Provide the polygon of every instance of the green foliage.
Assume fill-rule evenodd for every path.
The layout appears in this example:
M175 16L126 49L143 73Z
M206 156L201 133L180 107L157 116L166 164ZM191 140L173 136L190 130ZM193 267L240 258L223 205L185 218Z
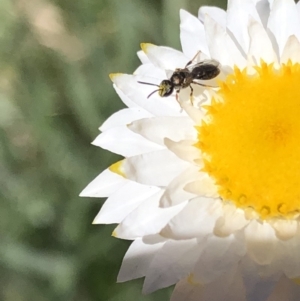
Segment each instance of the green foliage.
M1 41L0 56L0 154L1 158L0 263L1 274L0 289L0 301L94 301L169 300L170 290L165 289L148 296L141 295L142 279L122 284L115 284L120 264L130 242L115 239L110 236L114 226L90 225L104 200L79 198L78 194L101 171L118 159L116 156L91 145L91 141L98 135L98 128L109 115L123 107L108 78L109 72L123 72L132 73L139 63L135 53L139 48L139 42L150 42L179 48L179 24L178 9L183 7L196 14L199 5L224 4L224 0L216 1L166 0L94 0L82 1L60 0L20 0L14 1L2 0L0 4L0 37Z

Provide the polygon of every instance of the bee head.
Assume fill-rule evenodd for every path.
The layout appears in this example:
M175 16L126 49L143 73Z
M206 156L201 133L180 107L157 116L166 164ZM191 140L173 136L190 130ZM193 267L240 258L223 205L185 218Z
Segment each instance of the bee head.
M169 96L173 93L174 87L171 82L170 80L163 80L160 84L159 86L158 93L161 97L165 97Z
M166 97L172 94L174 89L174 87L171 82L170 80L164 80L159 84L161 85L158 85L150 83L138 81L138 83L154 86L158 87L159 88L155 90L149 94L147 98L151 97L154 93L158 92L159 96L164 97Z

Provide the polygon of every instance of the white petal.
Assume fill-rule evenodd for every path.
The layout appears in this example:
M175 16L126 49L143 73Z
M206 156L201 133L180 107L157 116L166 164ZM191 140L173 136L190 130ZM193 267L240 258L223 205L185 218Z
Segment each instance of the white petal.
M237 208L232 204L227 204L223 206L223 208L224 214L217 220L215 228L214 233L219 236L227 236L245 227L249 222L249 221L245 219L245 215L243 210Z
M274 229L266 222L260 223L253 219L246 228L244 234L245 232L245 237L247 242L247 246L249 254L253 260L259 264L264 265L270 264L272 262L275 251L275 245L276 245L275 241L277 240Z
M162 98L155 94L150 98L152 99L147 99L150 92L153 91L153 87L145 86L137 82L140 81L151 82L150 78L146 78L138 76L122 74L118 74L111 78L115 84L131 102L135 103L137 107L138 106L143 107L147 111L156 116L174 116L183 115L180 113L181 109L176 100L175 97Z
M93 223L96 224L104 224L119 223L129 214L134 210L143 202L151 196L156 194L160 190L158 187L148 186L142 185L135 182L130 181L126 181L126 184L119 189L114 192L106 201L103 205L100 211L96 217Z
M236 65L242 68L246 66L246 61L231 38L229 37L224 28L207 15L206 15L204 24L205 28L207 41L211 57L219 62L223 65L232 67Z
M198 17L204 24L205 15L208 15L217 22L224 28L226 28L226 24L227 14L223 9L217 7L205 6L201 6L198 13Z
M147 56L144 52L144 51L141 50L137 52L137 55L140 60L142 63L143 64L151 63L150 62L150 61Z
M135 108L126 108L119 111L110 116L102 125L99 129L103 132L109 129L114 127L128 124L132 122L133 121L145 118L148 118L154 116L141 108Z
M278 281L274 290L272 294L267 300L268 301L299 301L300 299L300 286L284 276L282 276L280 280L281 281Z
M190 118L194 121L195 124L200 124L202 119L203 119L204 115L203 111L202 110L197 108L192 105L190 101L185 101L187 102L182 102L181 105L182 107Z
M158 289L169 286L175 283L188 274L193 267L195 262L199 256L199 253L197 249L202 247L197 245L196 238L191 240L179 241L168 241L159 251L156 255L149 268L147 272L143 288L143 293L150 293Z
M109 196L128 182L125 178L121 176L116 173L112 172L108 169L106 169L91 182L80 194L80 196L85 197L107 197Z
M300 43L298 39L293 35L289 37L283 51L281 58L281 63L287 63L289 59L290 60L294 63L300 63Z
M280 274L275 274L268 276L261 275L257 265L246 255L243 259L241 266L242 266L242 276L245 287L246 292L247 300L261 301L265 301L270 295L274 289L275 286L280 277Z
M274 51L273 46L269 38L267 33L263 27L260 23L251 18L250 21L249 26L250 44L249 48L248 57L255 65L260 65L260 61L261 59L265 61L266 63L270 63L277 62L277 57L275 52Z
M256 8L262 24L265 27L263 28L267 28L268 19L270 14L270 4L268 0L258 0L256 4Z
M299 278L300 272L300 251L299 253L300 245L300 232L298 228L298 233L292 238L286 241L278 241L276 250L281 263L281 267L287 277L292 278Z
M162 69L167 70L174 70L177 68L184 68L187 63L188 63L189 59L181 52L169 47L162 46L158 46L151 44L143 44L142 46L144 51L148 57L151 62L156 66Z
M150 141L139 135L134 133L127 128L127 126L118 126L120 127L115 127L104 132L97 136L95 140L92 143L92 144L108 150L115 153L125 157L131 156L135 156L141 154L158 150L163 149L161 146Z
M185 239L191 239L195 237L202 238L212 233L216 220L222 213L222 206L220 203L220 201L207 198L202 198L198 197L190 201L180 213L174 217L160 233L164 237L178 240Z
M193 283L190 279L190 277L189 277L178 282L176 285L171 297L170 301L204 301L203 296L204 287L202 284L198 283ZM213 300L208 300L211 301Z
M171 140L166 138L164 142L168 149L178 156L181 159L191 163L194 164L196 159L201 159L199 158L200 154L200 150L198 148L194 146L195 144L195 140L184 140L177 142L175 142ZM200 169L200 165L198 163L198 169Z
M194 16L184 10L180 9L180 38L183 51L186 56L192 58L199 50L208 55L209 53L206 42L206 38L203 24Z
M228 0L227 19L227 27L233 34L237 42L241 47L243 49L244 53L248 53L249 45L250 41L248 33L248 29L249 15L258 22L260 22L260 18L255 7L253 0Z
M133 279L139 278L145 276L150 264L158 250L163 246L164 242L163 240L155 242L156 243L150 242L146 242L142 239L136 239L131 245L128 250L123 260L121 268L118 277L117 282L124 282Z
M300 36L300 24L299 17L294 0L275 0L273 3L268 23L268 27L274 35L277 41L278 45L278 52L281 57L285 45L290 35L295 35L299 40Z
M119 89L114 83L113 86L116 92L125 105L129 108L138 108L142 106L140 106L134 102L127 96L123 93L124 92L120 90L122 89ZM115 74L114 77L115 79Z
M114 231L115 235L119 238L128 239L134 239L148 235L159 233L161 229L165 226L168 220L169 220L180 211L181 211L184 205L169 207L171 208L159 208L159 201L162 195L163 189L147 199L142 203L124 219Z
M246 300L244 286L242 280L241 274L237 266L233 266L223 275L213 282L208 284L204 285L195 281L192 275L176 284L175 289L171 297L171 301L222 301L257 301L255 300Z
M262 281L269 282L271 283L275 281L276 282L283 273L282 264L282 258L280 258L280 249L278 241L274 241L275 248L275 252L272 256L271 263L269 264L263 265L253 260L251 256L248 251L246 255L243 257L242 261L244 274L247 275L248 279L245 275L245 282L249 289L249 294L253 294L251 286L253 282L254 283ZM245 238L241 240L244 241L244 246L246 246ZM238 233L242 235L242 232L238 232ZM250 286L248 283L250 280ZM259 285L258 283L254 285Z
M274 0L268 0L268 1L270 5L270 9L272 7Z
M203 294L203 299L200 301L228 301L251 301L246 299L244 286L242 281L241 274L239 270L237 265L233 265L222 275L215 281L210 283L206 285ZM256 300L250 300L253 301L258 301Z
M207 173L201 172L199 170L197 177L193 179L195 180L193 181L188 183L184 188L185 191L201 196L213 198L217 198L219 195L217 190L217 186L216 186L214 181Z
M176 205L184 202L194 197L196 195L191 193L187 192L183 189L185 185L189 182L191 178L197 176L198 172L198 168L195 166L191 166L177 177L173 179L167 187L160 201L160 205L163 207L175 206Z
M294 220L284 220L278 219L271 223L271 224L274 229L275 229L277 237L281 239L282 240L286 240L290 239L296 235L298 230L298 221Z
M197 132L191 119L185 116L179 117L175 117L167 116L165 117L160 117L148 118L136 121L129 125L129 129L151 141L164 146L164 139L166 138L173 139L177 141L185 139L197 139Z
M149 64L144 64L139 66L134 72L133 74L136 75L151 77L157 81L159 81L158 79L164 78L166 77L166 73L165 70L162 69L154 66L152 63L147 63ZM157 83L158 85L158 82Z
M240 259L240 252L239 248L242 244L237 244L233 235L226 237L221 238L213 235L211 235L202 243L206 245L205 246L194 268L193 273L196 279L201 283L209 283L216 280L216 279L230 270L230 268L237 265Z
M264 301L269 298L276 285L278 281L277 277L273 277L276 279L265 279L260 277L257 282L255 287L252 289L252 293L247 295L249 300ZM283 299L286 300L290 300L288 299Z
M168 185L170 181L178 175L190 165L184 161L179 159L172 153L168 150L163 150L154 152L128 158L124 160L122 168L127 178L138 182L138 183L163 187Z

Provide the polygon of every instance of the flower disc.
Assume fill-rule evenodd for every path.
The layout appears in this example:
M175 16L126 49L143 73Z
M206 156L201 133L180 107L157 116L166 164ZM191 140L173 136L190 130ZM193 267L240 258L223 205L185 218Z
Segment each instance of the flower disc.
M275 217L294 217L298 215L300 207L300 187L299 182L300 172L300 90L297 86L300 81L300 65L291 63L276 69L271 65L262 64L254 75L247 75L246 71L240 72L237 68L234 74L230 75L219 91L220 100L213 101L211 105L206 107L208 111L206 121L200 128L199 145L204 153L206 160L205 169L216 181L219 193L224 200L231 200L240 208L253 208L262 218Z

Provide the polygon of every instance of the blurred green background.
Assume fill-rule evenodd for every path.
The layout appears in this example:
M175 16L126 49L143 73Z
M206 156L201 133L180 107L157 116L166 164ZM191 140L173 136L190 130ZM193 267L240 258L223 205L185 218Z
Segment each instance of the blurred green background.
M108 116L124 106L114 91L107 75L112 72L132 73L139 64L136 55L140 42L149 42L160 45L165 45L180 49L179 38L179 9L184 8L197 15L198 7L205 4L225 7L225 0L214 1L176 0L90 0L84 1L62 0L0 0L0 87L0 134L1 176L0 229L1 233L0 256L0 301L95 301L168 300L172 290L166 289L146 296L142 295L142 279L116 285L116 279L121 262L130 242L116 239L110 236L115 225L91 225L104 200L79 198L78 195L85 186L104 169L117 160L116 156L89 144L98 134L98 128Z

